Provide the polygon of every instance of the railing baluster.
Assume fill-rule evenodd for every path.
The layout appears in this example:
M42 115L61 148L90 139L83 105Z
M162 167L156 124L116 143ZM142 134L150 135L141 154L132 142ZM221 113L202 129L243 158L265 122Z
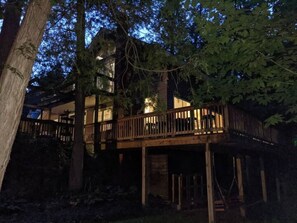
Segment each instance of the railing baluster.
M197 134L206 134L221 133L228 129L239 132L248 136L257 138L264 141L276 143L279 139L278 131L272 128L264 128L263 123L251 115L235 108L234 106L213 105L197 108L189 107L169 110L165 113L152 113L129 117L118 120L115 135L110 135L112 128L111 122L102 122L100 126L100 132L102 140L110 139L110 137L115 137L119 140L134 139L148 137L161 137L178 135ZM49 120L24 119L20 121L19 132L25 133L35 137L42 136L50 136L55 137L63 141L68 141L73 139L73 125L63 123L59 123ZM93 133L93 126L86 126L86 132Z

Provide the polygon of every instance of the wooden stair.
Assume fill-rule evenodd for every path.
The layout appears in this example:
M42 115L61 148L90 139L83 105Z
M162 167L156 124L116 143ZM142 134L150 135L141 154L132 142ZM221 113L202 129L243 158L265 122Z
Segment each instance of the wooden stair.
M214 201L215 211L218 212L222 212L226 210L226 205L224 201L222 200L216 200Z

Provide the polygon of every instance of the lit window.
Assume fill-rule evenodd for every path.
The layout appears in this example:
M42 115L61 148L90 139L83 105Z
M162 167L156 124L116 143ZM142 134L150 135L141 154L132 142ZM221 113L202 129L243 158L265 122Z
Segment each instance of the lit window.
M145 98L145 102L144 113L150 113L155 111L156 105L156 100L150 97L149 98Z
M191 105L190 102L189 102L185 100L179 99L181 98L174 97L174 108L178 108L187 107Z

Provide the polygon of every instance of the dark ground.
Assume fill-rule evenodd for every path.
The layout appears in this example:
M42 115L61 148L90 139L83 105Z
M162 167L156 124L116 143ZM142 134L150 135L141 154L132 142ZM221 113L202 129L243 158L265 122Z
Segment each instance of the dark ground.
M91 223L126 222L131 222L142 222L146 223L151 221L156 222L170 223L197 222L203 223L207 222L207 210L203 209L185 210L181 212L166 204L161 204L157 201L144 209L138 201L127 199L107 200L92 198L88 194L82 195L68 196L52 198L44 200L38 200L32 201L24 199L12 199L1 197L0 200L0 223ZM239 211L233 212L217 213L217 222L239 223L243 222L239 215Z
M118 175L115 163L118 159L117 154L105 154L105 156L100 156L95 160L86 157L85 164L85 179L92 179L87 180L82 193L78 194L69 194L67 191L67 177L69 172L68 167L70 150L65 147L58 142L50 139L37 139L31 140L25 137L16 140L12 153L12 157L6 173L4 189L0 194L0 223L93 223L108 222L135 218L150 215L161 215L165 213L174 216L175 210L169 205L163 202L159 199L152 199L148 208L143 209L140 202L140 188L136 186L130 186L132 181L124 179L124 182L129 182L129 186L114 186ZM297 222L297 204L296 200L297 194L297 162L295 153L290 156L292 160L283 177L285 185L281 204L272 204L266 205L260 204L254 205L249 207L250 222L260 222L277 219L279 219L273 222ZM230 216L223 216L219 222L232 223L239 223L238 219L234 218L234 214L229 212Z
M118 186L108 186L93 192L82 192L78 194L71 194L63 193L45 197L19 196L11 196L11 193L5 191L0 193L0 223L84 223L98 223L137 218L149 215L157 215L169 212L175 212L176 210L159 198L154 198L150 197L150 204L144 209L141 204L139 191L132 187L124 189Z
M96 222L108 222L113 220L131 218L145 214L145 211L141 207L140 203L131 200L125 199L109 200L105 199L92 198L91 195L80 195L78 196L64 196L52 198L44 200L30 200L18 198L10 199L5 198L2 196L0 200L0 222L21 223L52 223Z

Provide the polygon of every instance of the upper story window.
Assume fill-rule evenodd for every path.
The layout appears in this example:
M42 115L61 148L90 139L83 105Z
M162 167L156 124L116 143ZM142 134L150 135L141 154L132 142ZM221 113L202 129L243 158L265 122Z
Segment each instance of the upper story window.
M191 105L190 102L187 101L176 97L174 97L174 108L178 108L187 107Z
M112 106L108 106L104 108L100 108L98 111L98 122L108 121L112 120L112 114L113 108ZM95 112L94 114L93 120L95 123Z
M114 92L114 84L115 66L115 59L111 56L107 58L103 58L102 56L97 56L97 59L101 61L102 61L101 67L99 68L98 72L99 74L96 79L96 85L98 89L112 93Z
M106 91L110 93L114 93L114 81L104 76L97 76L96 81L96 87L100 90Z
M153 97L147 97L149 98L145 98L145 102L144 111L145 114L148 113L154 112L157 105L157 101L155 96L155 98Z

